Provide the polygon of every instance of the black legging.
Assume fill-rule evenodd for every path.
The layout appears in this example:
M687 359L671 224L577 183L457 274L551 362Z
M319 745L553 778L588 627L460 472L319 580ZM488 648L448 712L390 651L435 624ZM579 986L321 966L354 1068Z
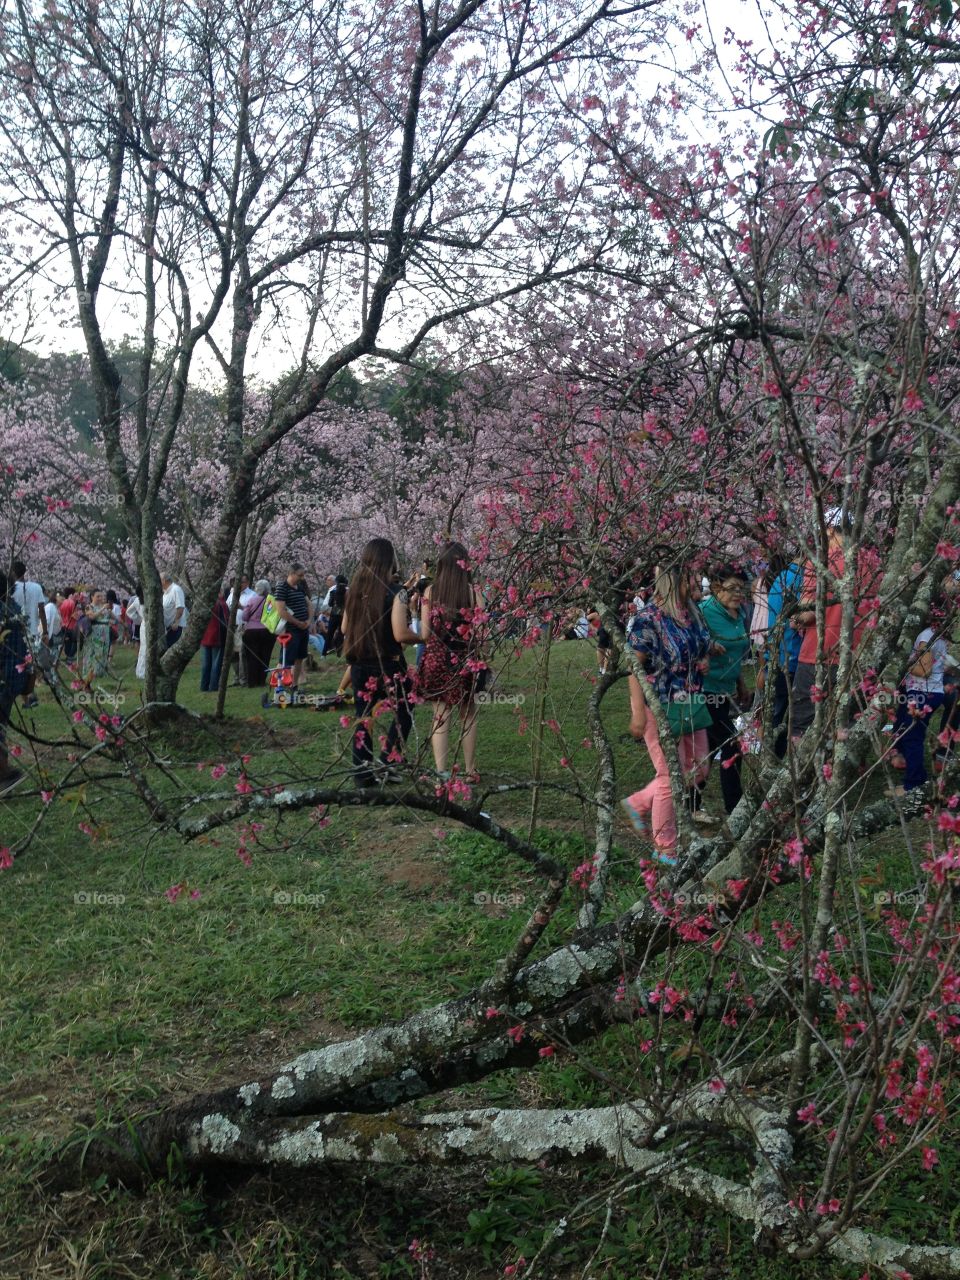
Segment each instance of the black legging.
M743 794L740 775L741 760L740 743L733 721L738 713L729 695L710 693L705 695L712 722L707 729L709 756L712 761L716 753L720 751L720 787L726 814L732 813ZM693 810L699 809L703 792L697 787L691 789L690 799Z
M351 679L354 695L354 710L357 721L365 718L376 703L385 698L392 699L395 713L387 734L386 743L380 754L380 763L390 763L390 757L398 747L402 749L413 723L413 718L407 698L410 691L405 665L388 665L385 670L380 664L355 662L351 666ZM373 760L372 740L377 731L376 721L366 727L358 725L354 733L352 756L355 772L355 780L362 784L374 778L370 766Z
M331 612L328 619L324 654L335 654L339 656L342 650L343 643L342 624L343 616L342 612Z

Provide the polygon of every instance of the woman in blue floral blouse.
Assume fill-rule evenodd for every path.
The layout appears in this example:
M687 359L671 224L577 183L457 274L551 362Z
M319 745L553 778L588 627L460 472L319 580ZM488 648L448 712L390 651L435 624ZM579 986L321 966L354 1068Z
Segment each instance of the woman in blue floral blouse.
M689 603L689 574L682 568L658 568L652 602L636 613L628 632L628 641L643 666L651 689L665 709L672 702L685 703L693 693L698 692L709 661L710 636L697 609ZM620 802L635 829L645 838L652 838L658 861L674 865L677 834L674 801L667 762L660 743L656 719L648 713L636 676L629 676L631 711L630 734L644 741L656 774L647 786ZM695 764L694 733L682 733L677 739L678 757L684 774L692 777Z

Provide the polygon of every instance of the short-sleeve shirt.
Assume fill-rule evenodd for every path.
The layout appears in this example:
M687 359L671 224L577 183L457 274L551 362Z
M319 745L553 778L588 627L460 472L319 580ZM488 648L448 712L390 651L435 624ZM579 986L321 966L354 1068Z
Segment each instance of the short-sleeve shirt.
M19 581L14 586L13 599L25 616L28 629L31 636L35 638L41 634L39 611L47 603L41 587L38 583Z
M646 675L660 701L665 703L683 695L700 690L702 682L700 665L709 653L710 639L709 632L699 616L691 611L686 626L664 612L655 604L648 604L632 618L627 636L633 650L646 659Z
M292 586L284 579L276 588L273 594L276 600L283 603L291 614L299 621L307 621L309 614L309 604L307 594L299 586Z
M183 610L179 621L176 625L180 627L184 627L186 620L185 595L178 583L172 583L162 597L165 628L169 629L174 627L174 620L178 610Z
M48 602L45 607L45 613L47 624L47 629L48 635L51 639L62 631L62 621L59 609L55 602Z

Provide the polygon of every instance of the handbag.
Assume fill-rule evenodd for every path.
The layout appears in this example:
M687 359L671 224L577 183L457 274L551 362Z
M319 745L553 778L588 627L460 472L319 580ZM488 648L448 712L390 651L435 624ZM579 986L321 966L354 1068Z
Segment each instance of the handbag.
M711 726L712 719L704 694L699 692L672 699L666 705L666 714L671 732L675 738L688 735Z
M260 620L262 625L275 636L285 631L286 627L286 622L280 615L278 603L272 594L267 594L264 599Z

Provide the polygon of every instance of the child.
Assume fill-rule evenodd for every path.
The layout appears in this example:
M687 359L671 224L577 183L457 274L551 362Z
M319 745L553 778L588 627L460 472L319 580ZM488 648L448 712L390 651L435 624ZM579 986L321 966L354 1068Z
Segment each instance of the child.
M929 626L917 636L904 684L899 693L896 719L894 728L896 749L905 769L903 784L892 789L892 795L899 796L926 784L927 778L924 759L925 740L928 724L935 711L944 704L944 673L947 657L947 642Z

